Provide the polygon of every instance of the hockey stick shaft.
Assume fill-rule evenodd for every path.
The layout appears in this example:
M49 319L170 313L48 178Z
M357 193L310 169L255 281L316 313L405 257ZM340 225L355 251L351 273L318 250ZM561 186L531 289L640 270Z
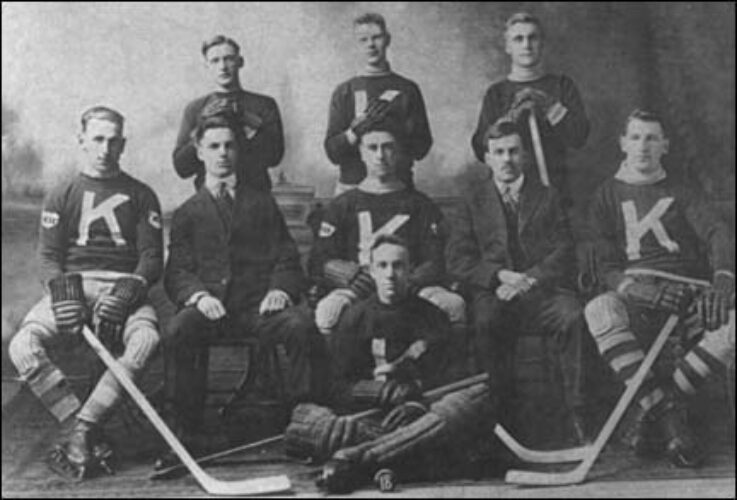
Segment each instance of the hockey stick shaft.
M526 447L513 438L501 424L496 424L494 431L498 438L520 459L527 462L536 463L560 463L581 461L587 456L590 451L590 445L558 450L535 450Z
M647 354L633 377L627 384L626 388L593 444L589 448L589 453L579 466L569 472L559 473L550 473L530 471L509 470L504 480L511 483L530 485L558 485L575 484L583 482L591 468L619 423L622 417L633 400L673 330L678 322L678 316L674 314L668 318Z
M280 434L265 439L201 457L195 461L197 464L206 465L223 458L263 446L278 443L284 438L284 434ZM423 393L423 397L429 399L437 398L461 389L480 383L487 382L488 376L485 372L471 377L430 390ZM155 472L149 477L152 479L167 479L184 470L185 464L177 464ZM356 418L363 418L377 414L382 410L376 409L370 409L358 413L353 416Z
M131 379L128 373L112 356L107 349L86 325L82 330L83 337L136 403L159 433L197 480L201 487L208 493L218 495L256 495L281 492L291 489L291 484L288 478L283 475L249 480L228 482L215 479L210 476L199 466L148 401L145 396Z
M540 179L543 185L547 187L550 183L546 162L537 120L534 112L529 112L529 124L532 142Z

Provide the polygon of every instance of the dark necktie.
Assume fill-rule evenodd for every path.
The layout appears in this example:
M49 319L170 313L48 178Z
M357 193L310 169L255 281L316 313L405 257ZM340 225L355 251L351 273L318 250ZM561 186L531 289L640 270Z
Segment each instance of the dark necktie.
M507 223L508 249L512 264L514 270L519 270L524 259L519 237L518 202L512 195L510 186L505 186L502 198Z
M516 218L518 214L518 202L512 194L511 190L511 186L505 186L505 190L502 196L503 201L510 215Z
M229 229L232 221L233 199L229 192L225 183L221 183L218 192L216 199L220 215L227 228Z

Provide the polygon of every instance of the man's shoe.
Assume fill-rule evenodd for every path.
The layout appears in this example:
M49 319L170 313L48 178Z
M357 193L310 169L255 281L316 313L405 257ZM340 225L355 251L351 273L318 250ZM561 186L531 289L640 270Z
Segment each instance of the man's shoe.
M101 472L112 473L112 469L109 463L113 450L97 438L101 433L96 425L80 420L74 426L69 435L63 442L56 444L49 454L46 460L47 465L55 472L68 480L77 481L97 475Z
M664 444L658 420L649 412L642 409L638 406L632 426L627 433L625 439L630 447L634 450L636 456L643 458L653 458L661 455Z
M682 468L695 468L701 466L705 458L705 454L704 450L691 430L687 422L687 416L685 408L681 407L674 403L670 403L666 409L660 420L660 427L665 438L665 452L670 461L676 466Z

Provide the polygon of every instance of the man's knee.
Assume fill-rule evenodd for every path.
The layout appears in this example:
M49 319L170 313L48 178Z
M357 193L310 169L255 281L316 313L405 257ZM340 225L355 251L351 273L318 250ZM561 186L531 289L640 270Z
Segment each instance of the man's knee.
M585 306L584 313L588 328L594 338L599 339L613 332L625 330L629 328L629 318L625 303L615 293L605 293L594 298Z
M331 292L321 300L319 301L315 310L315 323L319 331L324 334L330 334L335 330L339 320L343 315L345 311L355 300L355 296L350 290L344 289L336 289Z
M144 368L150 358L154 355L159 344L160 338L158 331L157 324L151 320L142 318L134 321L129 321L126 327L125 338L124 337L125 351L119 361L134 373L138 372Z
M451 292L444 288L439 286L424 287L418 295L422 298L433 304L444 312L448 317L451 323L464 323L466 320L466 304L462 297L457 293Z
M289 308L281 312L281 322L280 326L283 330L287 338L300 343L307 343L312 335L316 333L315 324L309 312L304 308L298 306Z
M211 323L199 310L192 306L179 310L169 322L165 330L164 337L167 346L186 345L197 343L208 336L209 327Z

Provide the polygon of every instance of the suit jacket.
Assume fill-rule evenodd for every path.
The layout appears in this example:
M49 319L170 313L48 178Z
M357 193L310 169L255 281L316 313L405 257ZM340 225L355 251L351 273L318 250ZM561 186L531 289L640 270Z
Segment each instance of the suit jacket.
M473 186L464 197L464 202L455 217L448 246L448 270L472 289L495 290L499 285L497 274L500 269L513 269L508 249L508 233L502 200L489 170L487 177ZM561 208L558 195L553 187L545 187L532 177L526 176L519 197L519 216L518 229L519 241L525 257L520 271L536 279L543 286L572 286L575 266L574 244L565 214Z
M295 302L303 288L304 277L296 244L290 235L283 217L272 195L241 185L236 191L230 229L219 214L215 199L204 186L176 210L173 217L168 260L165 272L164 285L171 300L181 306L197 291L206 291L223 301L227 308L256 309L269 289L280 289L288 293Z

